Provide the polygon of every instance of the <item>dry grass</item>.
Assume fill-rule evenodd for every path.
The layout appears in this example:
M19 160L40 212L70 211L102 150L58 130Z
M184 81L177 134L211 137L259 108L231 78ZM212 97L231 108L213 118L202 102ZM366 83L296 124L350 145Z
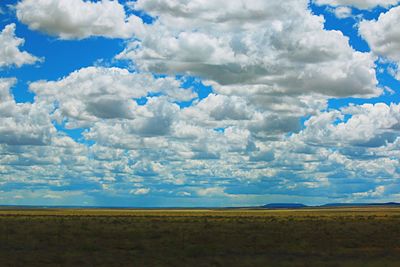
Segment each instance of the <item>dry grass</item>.
M400 208L374 208L309 209L293 210L120 210L86 209L0 210L0 266L400 266Z

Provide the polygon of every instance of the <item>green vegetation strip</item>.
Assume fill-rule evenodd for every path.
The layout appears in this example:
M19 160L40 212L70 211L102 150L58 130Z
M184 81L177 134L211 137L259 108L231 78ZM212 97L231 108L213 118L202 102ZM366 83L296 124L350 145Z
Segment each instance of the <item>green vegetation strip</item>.
M23 210L9 209L0 209L0 266L41 266L133 266L138 267L179 266L238 266L242 267L281 266L360 266L364 267L385 266L400 267L400 208L372 208L316 209L286 210L246 210L242 209L192 210L64 209L27 209Z

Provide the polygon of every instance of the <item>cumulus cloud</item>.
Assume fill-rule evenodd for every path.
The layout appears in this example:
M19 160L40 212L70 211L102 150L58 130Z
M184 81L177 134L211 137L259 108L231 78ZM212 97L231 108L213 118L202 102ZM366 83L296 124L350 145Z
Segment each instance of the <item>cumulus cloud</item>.
M29 64L33 64L42 60L32 55L25 51L22 51L18 48L23 45L25 41L24 39L16 37L15 32L16 28L16 24L8 24L0 33L0 43L2 44L0 48L0 68L4 67L13 66L21 67L22 65Z
M173 75L179 74L196 76L202 78L205 84L213 87L214 93L179 113L177 121L188 121L203 128L223 128L236 127L249 131L251 138L263 140L274 140L281 139L284 133L300 132L300 119L326 109L328 98L355 97L373 97L381 94L382 90L378 89L375 68L375 56L371 53L361 53L350 47L347 38L339 31L325 31L323 18L312 14L308 8L308 1L288 1L284 3L269 1L232 1L228 3L220 1L165 1L151 0L132 3L132 8L143 11L155 18L155 23L146 26L147 30L134 41L128 43L127 47L116 59L129 59L140 70ZM206 158L220 158L220 153L195 152L195 157Z
M305 136L305 140L313 144L319 143L321 145L334 145L344 147L352 146L371 147L375 147L384 146L395 141L399 137L400 121L400 105L393 104L389 105L383 103L379 103L374 105L370 104L366 104L358 106L352 106L344 108L340 111L333 111L322 113L316 116L311 117L305 124L306 128L301 134Z
M356 198L375 198L380 197L384 194L385 190L385 186L379 186L374 189L370 190L366 192L361 192L353 193L353 196Z
M11 78L7 79L2 78L0 81L0 144L15 145L44 145L50 143L50 142L55 130L52 126L48 112L47 107L39 104L21 103L16 103L10 91L12 86L16 83L16 79Z
M146 96L150 93L162 93L166 97L172 101L180 101L189 100L197 96L189 89L180 88L180 82L170 77L156 79L150 74L146 74L132 73L125 69L116 68L89 67L78 70L63 78L57 81L39 81L30 84L30 88L36 95L37 101L42 101L46 103L54 105L55 109L53 116L60 123L65 119L69 119L72 127L78 127L86 124L105 119L123 119L134 120L137 114L141 113L145 114L143 107L139 106L135 100ZM144 127L149 127L144 121L136 121ZM75 121L76 126L72 125ZM160 128L163 124L158 125Z
M397 65L400 64L400 58L399 54L400 46L400 40L398 37L400 34L400 30L395 26L400 20L400 7L396 7L389 10L388 12L381 14L377 20L368 21L366 20L362 21L359 25L359 31L361 35L368 43L372 51L379 56L384 57L392 61L396 62Z
M0 191L11 184L15 187L28 185L34 189L48 187L41 197L56 200L57 192L83 188L90 201L104 196L137 201L145 195L167 198L217 199L226 203L256 199L265 201L267 195L289 199L301 198L324 199L328 196L342 200L351 197L379 197L388 194L387 183L395 184L400 172L398 161L400 154L400 109L398 104L351 105L337 110L328 109L329 98L356 97L372 97L381 94L375 75L376 54L357 52L349 46L348 39L340 31L325 31L323 18L311 14L306 0L277 1L213 1L153 0L130 2L131 8L144 11L156 19L142 31L130 26L128 18L118 1L37 1L33 8L33 1L23 0L17 6L17 16L31 27L65 39L81 39L91 36L124 37L136 36L117 57L130 60L136 67L134 72L118 67L84 67L58 79L31 82L28 87L35 95L33 103L16 103L10 90L15 79L0 79ZM200 97L194 91L186 77L178 78L177 74L192 75L214 90L209 95ZM93 19L93 10L100 13L98 20ZM103 20L107 21L105 28L97 27ZM110 5L110 15L102 10ZM373 187L364 186L372 181Z
M146 195L150 193L150 189L148 188L140 188L132 190L131 189L130 193L136 195Z
M125 13L124 6L117 1L105 0L95 2L91 1L75 0L22 0L16 6L16 12L18 20L27 25L30 29L40 31L64 39L82 39L94 36L101 36L109 38L130 38L136 33L143 31L143 24L140 18L133 15L129 16Z
M292 95L293 96L314 94L331 97L362 96L366 97L375 96L381 93L376 88L374 57L370 54L355 51L349 46L347 38L340 31L324 31L323 18L311 14L307 7L307 1L285 1L285 3L257 0L244 3L240 1L231 1L227 3L220 1L209 2L205 1L139 1L134 4L134 8L145 11L158 19L137 41L132 42L117 58L132 59L139 68L159 73L184 74L195 75L211 82L217 92L221 94L238 94L256 96Z
M209 188L202 188L197 190L197 194L200 196L205 197L225 197L230 195L225 192L225 188L221 187L211 187Z
M352 9L350 7L344 6L340 6L333 9L333 12L337 18L342 19L344 19L352 16Z
M400 1L398 0L314 0L315 3L319 5L343 6L352 6L361 9L371 9L375 7L380 6L386 8L388 8L399 3Z
M204 126L205 125L212 126L216 128L221 127L226 127L230 125L250 120L255 114L255 110L251 106L243 97L235 96L230 96L211 94L208 97L196 103L182 112L182 117Z

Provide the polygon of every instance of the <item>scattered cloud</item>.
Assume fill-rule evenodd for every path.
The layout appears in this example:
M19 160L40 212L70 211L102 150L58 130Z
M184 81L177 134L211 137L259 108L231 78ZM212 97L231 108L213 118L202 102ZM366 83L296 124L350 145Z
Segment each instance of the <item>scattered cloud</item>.
M370 20L372 21L365 20L361 21L359 25L359 31L361 35L368 43L372 51L377 55L388 59L394 62L398 65L400 64L400 56L398 52L400 45L400 41L397 36L400 34L400 30L395 26L400 20L400 6L390 9L388 12L381 14L377 20ZM393 75L399 79L397 67Z
M143 24L141 19L133 15L129 16L125 13L124 8L118 1L104 0L95 2L91 1L75 0L22 0L16 6L16 14L19 21L27 25L30 29L40 31L62 39L82 39L94 36L102 36L108 38L131 38L137 33L143 31Z
M156 79L150 74L146 74L132 73L125 69L117 68L88 67L76 71L58 81L38 81L30 84L30 88L37 96L38 101L53 105L55 109L53 116L60 124L65 119L69 119L68 124L73 124L77 125L68 127L80 127L90 123L106 119L110 120L115 119L121 119L134 120L138 114L149 117L151 112L145 108L151 105L150 104L143 107L137 104L135 99L146 98L149 94L161 93L167 99L171 101L187 101L198 96L190 90L181 88L179 81L169 77ZM164 112L159 110L153 112Z
M348 37L338 30L326 30L324 17L312 14L307 0L271 1L140 0L129 3L129 10L117 1L44 1L22 0L16 6L17 19L33 30L43 32L59 38L58 44L73 44L62 40L79 40L95 36L129 39L119 43L121 53L96 60L94 66L70 67L60 75L43 75L31 81L28 75L18 83L16 78L0 78L0 191L4 197L21 196L18 203L43 203L82 202L89 203L117 199L134 206L142 199L167 199L175 204L185 198L188 202L226 205L256 203L277 199L312 202L330 200L360 199L389 197L399 188L400 128L400 104L381 99L396 96L397 89L383 86L376 76L382 75L382 61L400 63L396 23L399 11L395 6L375 20L359 22L359 32L371 47L372 52L361 52L350 46ZM10 24L0 33L7 48L0 48L0 66L32 64L41 60L18 49L24 42L15 36L15 24ZM316 0L317 5L330 5L337 18L352 16L353 8L370 9L378 5L389 7L398 1L330 1ZM132 13L153 17L152 23L146 24ZM18 101L27 93L33 94L33 99ZM93 42L114 40L92 39ZM332 98L341 105L332 105Z
M384 146L395 141L399 137L400 121L400 105L393 104L389 105L383 103L379 103L374 105L370 104L366 104L358 106L350 106L339 111L324 112L316 116L311 117L305 124L306 128L301 134L307 139L309 143L324 143L327 145L333 145L347 147L351 146L372 147L377 147Z
M135 189L130 191L132 193L130 194L139 195L146 195L150 193L150 189L148 188L137 188L139 189Z
M5 79L0 77L0 144L17 145L44 145L50 143L52 137L56 131L51 123L49 114L45 106L39 104L21 103L16 103L11 93L11 87L16 83L16 79L12 78Z
M343 6L350 6L355 7L361 9L372 9L378 6L380 6L386 8L396 5L400 2L399 0L314 0L315 3L319 5Z
M196 75L210 82L218 93L229 95L240 95L256 98L267 98L275 96L296 96L313 94L325 97L363 96L367 97L379 95L376 84L374 57L370 54L357 52L349 46L348 39L339 31L325 31L323 18L314 15L307 9L308 1L287 1L283 4L279 2L261 1L253 1L246 4L238 1L210 3L206 1L194 1L188 2L176 0L167 2L154 0L146 1L135 2L135 8L145 11L157 19L139 39L132 42L117 58L122 59L130 59L141 69L159 73Z
M0 33L0 43L2 44L0 48L0 68L12 66L20 67L26 64L34 64L43 60L32 55L25 51L22 51L18 48L23 45L25 41L24 39L16 37L15 32L17 26L13 23L5 26L5 27Z
M356 198L375 198L379 197L383 195L385 191L385 187L383 186L379 186L375 188L375 189L367 191L368 192L363 192L353 193L353 196Z
M344 6L338 6L332 10L336 17L340 19L343 19L348 18L352 16L352 9L350 7Z
M211 187L209 188L205 188L199 189L197 190L197 194L202 197L225 197L229 195L226 193L225 192L225 188L219 187Z

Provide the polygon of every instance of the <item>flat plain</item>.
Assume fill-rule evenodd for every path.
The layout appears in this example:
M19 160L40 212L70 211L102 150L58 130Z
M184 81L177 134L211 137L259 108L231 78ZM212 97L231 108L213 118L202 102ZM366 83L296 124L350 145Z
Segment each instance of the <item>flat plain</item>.
M132 209L24 209L4 208L0 209L0 266L203 266L381 266L400 266L400 207L348 207L342 208L279 210L251 209L136 210Z

